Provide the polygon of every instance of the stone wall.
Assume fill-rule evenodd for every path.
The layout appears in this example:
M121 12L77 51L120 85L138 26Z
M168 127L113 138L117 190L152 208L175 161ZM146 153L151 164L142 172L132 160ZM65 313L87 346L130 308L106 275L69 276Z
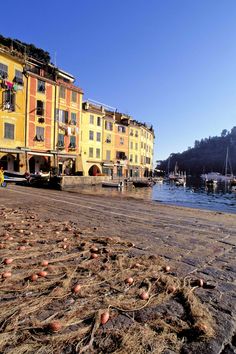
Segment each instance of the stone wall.
M93 185L100 184L104 181L108 181L112 179L111 178L110 176L62 176L61 185L62 189L70 186L74 186Z

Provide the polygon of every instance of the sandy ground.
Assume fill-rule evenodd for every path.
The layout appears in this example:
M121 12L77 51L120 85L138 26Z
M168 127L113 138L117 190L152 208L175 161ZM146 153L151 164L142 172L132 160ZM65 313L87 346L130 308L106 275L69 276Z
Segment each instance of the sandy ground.
M170 206L129 198L107 197L96 195L79 194L70 192L31 188L11 185L0 189L0 204L9 207L20 207L26 210L37 212L42 219L51 218L56 221L69 221L77 224L82 229L93 228L96 235L116 237L118 236L135 244L136 251L142 254L152 254L163 257L171 266L177 276L183 277L192 275L204 279L206 286L198 290L198 295L207 305L214 315L217 325L217 335L207 347L188 346L183 353L213 353L230 354L236 351L236 270L236 215Z

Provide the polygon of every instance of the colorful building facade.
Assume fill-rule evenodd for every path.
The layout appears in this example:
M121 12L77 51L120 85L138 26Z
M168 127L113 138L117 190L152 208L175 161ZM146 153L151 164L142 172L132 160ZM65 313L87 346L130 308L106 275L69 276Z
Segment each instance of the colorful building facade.
M56 101L55 139L54 152L56 152L55 157L55 165L59 167L59 172L63 174L74 174L82 168L81 156L79 152L80 146L80 139L79 139L82 108L82 97L83 93L81 89L74 85L75 78L71 75L61 70L57 72Z
M25 154L24 150L25 142L25 111L26 91L25 93L26 80L23 73L24 67L24 58L16 55L12 55L8 48L0 46L0 165L6 170L21 172L25 167Z
M107 106L88 101L82 103L83 91L75 85L75 78L70 74L50 64L17 52L0 44L0 164L6 170L24 173L26 170L31 173L46 172L54 169L61 174L75 174L87 176L105 175L124 178L149 176L152 170L153 160L154 132L152 128L135 120L131 117Z
M82 160L82 171L83 175L88 176L93 176L102 174L103 147L104 139L103 129L104 123L104 111L103 107L99 106L93 104L88 102L84 102L83 105L81 124L80 138L81 142L80 148L80 152Z
M54 126L55 88L56 90L55 81L55 74L53 68L44 67L39 63L33 60L26 62L25 74L27 82L26 83L26 120L25 124L26 128L26 140L25 144L26 152L26 170L32 173L36 173L40 171L47 172L54 163L52 149L53 151Z
M87 101L83 103L80 137L81 144L80 149L80 153L82 157L82 172L85 176L102 174L117 178L121 177L125 178L132 177L142 177L151 175L153 162L153 155L154 133L152 128L134 120L129 116L109 109L101 105L94 104L93 102Z

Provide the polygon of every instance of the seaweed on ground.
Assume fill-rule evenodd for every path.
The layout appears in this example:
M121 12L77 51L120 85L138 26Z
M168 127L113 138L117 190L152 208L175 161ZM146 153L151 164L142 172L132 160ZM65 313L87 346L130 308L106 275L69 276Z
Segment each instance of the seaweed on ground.
M0 352L14 354L79 353L161 353L168 348L178 353L185 342L201 339L207 340L214 335L214 321L206 306L196 297L191 282L177 277L160 257L140 255L133 244L119 238L101 237L96 235L96 230L79 228L76 224L51 220L40 220L36 212L27 212L22 209L12 209L2 207L0 213L2 223L0 227L0 343Z

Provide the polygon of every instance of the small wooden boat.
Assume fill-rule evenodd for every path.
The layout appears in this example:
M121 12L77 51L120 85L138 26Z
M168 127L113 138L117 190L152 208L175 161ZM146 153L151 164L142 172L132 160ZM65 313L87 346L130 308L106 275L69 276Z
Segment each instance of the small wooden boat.
M183 178L179 178L175 181L175 185L178 186L185 186L186 184L186 180Z
M50 180L50 172L48 173L42 173L30 174L27 179L28 183L32 185L35 184L40 184L38 185L48 183Z
M109 181L105 181L103 182L102 183L102 187L109 188L122 188L123 186L123 182L117 182Z
M4 172L4 176L6 177L15 178L25 178L25 173L23 173L12 171L5 170Z
M133 183L134 187L138 188L143 187L152 187L154 183L152 181L136 180L138 181L133 181Z
M26 182L26 178L24 177L14 177L4 176L4 181L8 183L13 183L22 182Z

